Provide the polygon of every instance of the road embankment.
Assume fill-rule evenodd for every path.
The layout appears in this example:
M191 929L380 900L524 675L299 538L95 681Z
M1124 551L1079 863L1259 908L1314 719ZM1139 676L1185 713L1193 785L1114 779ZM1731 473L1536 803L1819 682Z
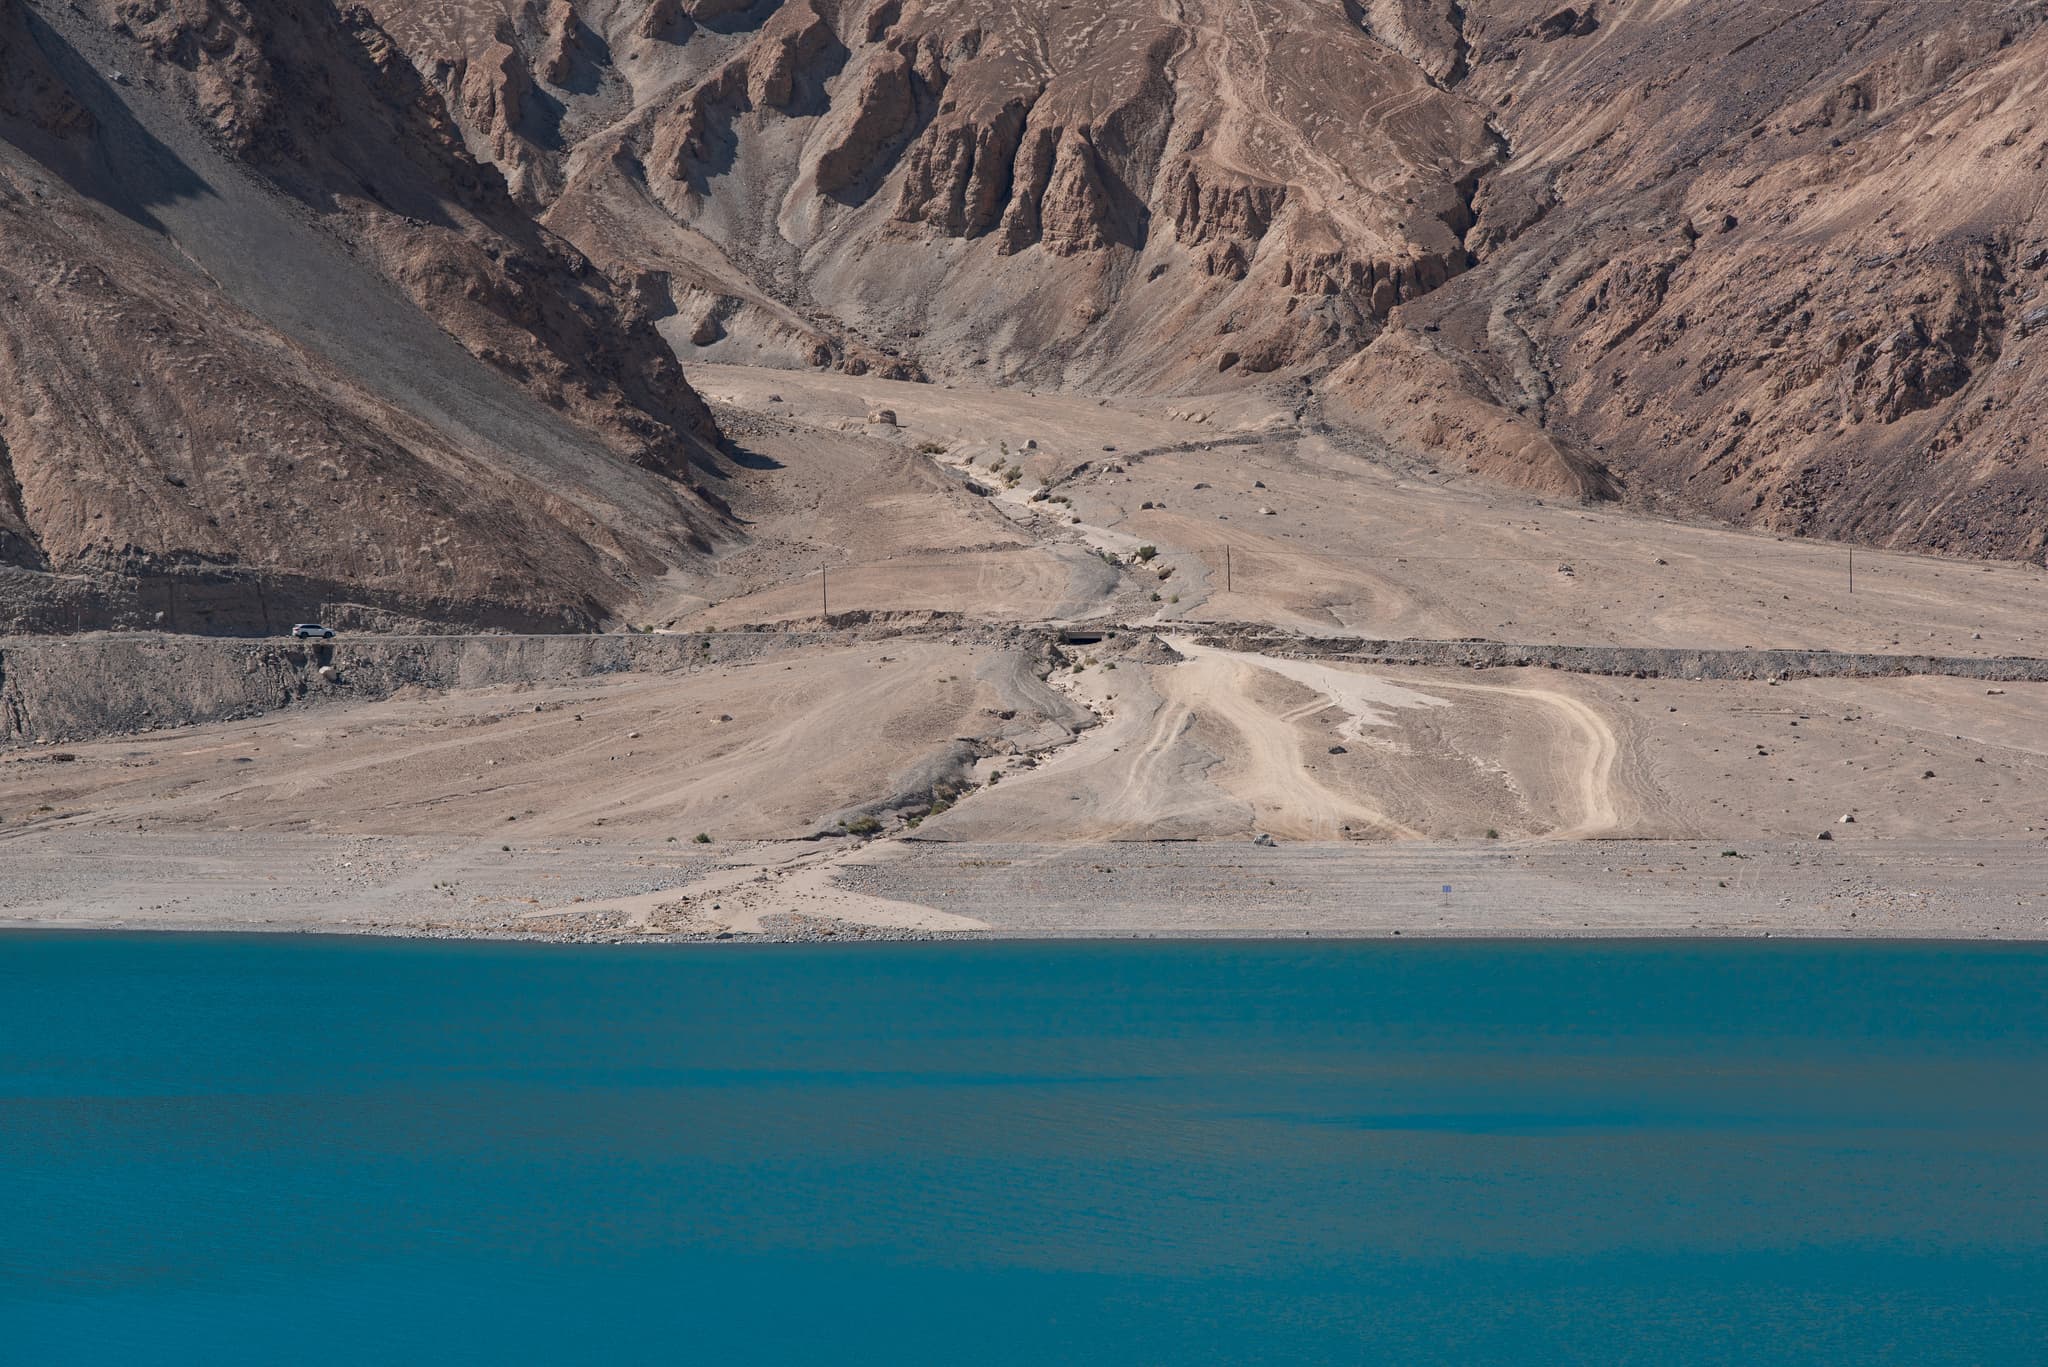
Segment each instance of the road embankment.
M962 635L1049 648L1054 642L1157 633L1165 624L1089 624L1084 631L1071 627L975 626L918 613L913 621L877 620L854 612L799 630L756 629L692 634L345 636L329 643L142 633L10 638L0 642L0 744L61 741L242 718L287 707L387 697L405 688L464 689L562 681L630 671L658 672L729 664L775 654L905 635ZM1941 676L1996 682L2048 682L2048 659L1794 650L1728 650L1518 643L1477 640L1384 640L1296 635L1250 624L1184 625L1202 644L1243 653L1379 665L1492 669L1541 668L1593 675L1706 681Z
M138 634L14 638L0 643L0 743L61 741L242 718L283 708L388 697L404 688L451 689L562 681L630 671L667 671L720 665L847 638L847 633L732 632L701 635L624 634L344 637L328 642Z

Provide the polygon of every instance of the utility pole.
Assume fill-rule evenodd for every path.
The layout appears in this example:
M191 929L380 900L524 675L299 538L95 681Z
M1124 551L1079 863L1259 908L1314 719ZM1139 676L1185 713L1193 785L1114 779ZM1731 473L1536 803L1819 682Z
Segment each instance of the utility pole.
M821 563L821 606L824 617L829 621L829 595L827 567Z
M1225 548L1226 570L1226 593L1232 592L1231 548L1227 544Z

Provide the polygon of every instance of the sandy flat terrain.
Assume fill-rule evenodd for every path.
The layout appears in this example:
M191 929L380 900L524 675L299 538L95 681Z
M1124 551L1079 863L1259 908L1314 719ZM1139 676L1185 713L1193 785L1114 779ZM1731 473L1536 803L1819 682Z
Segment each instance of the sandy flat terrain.
M1790 837L1842 841L1923 835L2048 840L2048 687L1998 689L1956 679L1808 680L1779 684L1592 678L1545 670L1463 671L1279 660L1202 648L1181 638L1182 664L1085 669L1061 684L1108 719L1068 748L924 825L919 838L1077 842L1203 837L1247 839L1263 832L1285 840L1529 839Z
M1256 404L1105 406L1082 400L709 367L705 392L761 414L741 453L783 472L741 515L751 534L696 578L662 585L647 613L677 629L818 621L818 566L826 565L832 613L923 632L801 647L742 663L396 697L0 754L0 917L19 924L264 925L577 937L957 933L1809 933L2041 935L2034 889L2048 884L2048 685L1921 677L1706 681L1362 664L1224 649L1199 640L1201 622L1247 621L1308 631L1554 642L2048 655L2048 582L2037 568L1858 552L1852 596L1845 550L1506 494L1290 427L1292 414Z
M1310 631L1373 635L1744 648L1797 647L2037 655L2048 653L2048 574L2032 565L1988 565L1856 550L1851 593L1849 547L1736 532L1722 527L1641 519L1597 506L1559 505L1466 482L1452 486L1398 473L1312 438L1146 457L1119 474L1090 472L1063 488L1086 519L1193 559L1182 583L1202 582L1208 590L1197 605L1185 590L1179 616L1268 622ZM1223 585L1224 547L1230 547L1230 592Z
M0 758L0 831L13 835L51 825L134 830L414 835L597 836L746 839L802 837L894 795L919 793L962 774L980 753L973 741L1029 746L1065 739L1064 725L1036 711L1016 659L986 647L907 641L726 666L553 685L399 697L369 704L80 744L58 752L33 748Z
M844 503L850 478L871 499L911 478L871 452L890 449L954 476L950 485L918 484L916 548L934 548L936 527L971 524L1040 548L1159 548L1148 574L1127 576L1117 612L1170 620L1263 622L1308 632L1714 648L1806 648L2048 656L2048 572L2029 564L1975 562L1856 549L1847 546L1743 532L1719 525L1644 518L1599 504L1561 503L1447 474L1411 457L1299 427L1289 411L1239 396L1100 406L1083 399L717 366L692 370L707 395L764 406L794 432L810 426L817 435L779 439L798 452L858 441L866 465L839 457L790 457L792 467L836 469L820 495ZM902 560L890 574L907 602L927 575L935 598L960 572ZM962 497L958 481L964 471L993 486L998 463L1026 472L1016 488L993 500ZM912 534L863 516L831 530L872 561L870 521L886 543ZM896 411L900 426L878 429L860 421L878 406ZM1028 503L1040 483L1069 503ZM795 578L809 577L815 602L815 562L801 564Z
M293 926L437 933L690 938L839 926L848 933L1693 933L2042 934L2032 891L2048 885L2048 693L1933 678L1738 684L1591 678L1550 671L1451 671L1281 660L1204 648L1184 639L1076 647L1052 694L1012 651L912 639L695 671L412 698L15 753L0 763L0 920L31 925ZM882 840L854 841L838 823L872 810ZM1271 897L1237 872L1246 859L1277 877ZM1059 870L1054 882L974 872L1010 868ZM1421 896L1447 882L1474 897ZM1073 881L1099 864L1121 877Z

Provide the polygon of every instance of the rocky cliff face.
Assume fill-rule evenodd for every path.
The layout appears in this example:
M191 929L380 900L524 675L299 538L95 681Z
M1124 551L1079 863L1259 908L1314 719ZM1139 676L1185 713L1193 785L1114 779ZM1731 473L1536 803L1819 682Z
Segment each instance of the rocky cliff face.
M539 83L562 111L553 133L506 146L519 79L481 78L490 94L450 100L467 142L548 203L547 221L602 264L653 270L692 324L685 354L825 364L915 377L943 370L1048 384L1199 387L1224 376L1324 369L1379 333L1392 309L1467 269L1471 195L1502 152L1485 114L1330 0L1263 0L1249 8L1206 0L1178 12L958 0L791 0L717 9L580 0L572 5L590 63L573 81ZM530 6L508 20L499 5L421 7L388 0L372 5L381 23L454 93L485 72L545 70L560 26ZM698 239L715 249L678 262L671 244ZM1433 33L1419 10L1410 27Z
M2048 322L2048 7L2033 3L1882 8L1825 1L1795 8L1603 3L1572 10L1508 3L1465 6L1470 73L1458 89L1490 110L1512 153L1480 186L1470 241L1478 266L1402 312L1401 325L1343 367L1329 386L1333 408L1354 420L1493 472L1553 486L1593 472L1616 493L1656 508L1701 509L1780 530L2039 561L2048 542L2048 448L2041 443Z

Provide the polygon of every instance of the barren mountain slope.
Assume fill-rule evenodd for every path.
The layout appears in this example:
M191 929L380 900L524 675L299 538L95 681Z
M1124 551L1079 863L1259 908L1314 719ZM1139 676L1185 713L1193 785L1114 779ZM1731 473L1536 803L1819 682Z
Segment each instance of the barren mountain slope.
M0 205L9 247L0 331L0 565L8 623L250 627L336 601L406 616L581 626L615 619L738 527L725 509L735 476L676 361L831 367L862 375L1120 393L1259 390L1287 411L1365 430L1445 466L1533 489L1896 545L2038 559L2048 553L2041 335L2048 331L2048 28L2043 0L1902 6L1855 0L1769 5L1700 0L1173 0L1095 5L1025 0L0 0Z
M1706 0L1231 0L1164 5L952 0L372 0L381 22L442 91L471 148L605 268L665 288L678 314L663 326L684 357L1131 392L1323 379L1327 415L1407 444L1447 450L1495 480L1905 545L2039 558L2045 494L2029 340L2043 331L2043 75L2048 59L2039 0L1903 6L1856 0L1761 6Z
M476 153L495 159L556 228L603 263L655 269L670 278L685 355L835 363L899 374L985 371L992 378L1145 389L1329 363L1372 337L1390 309L1465 268L1470 194L1500 153L1483 113L1368 33L1334 0L1202 0L1181 6L811 0L745 5L709 0L533 5L378 0L379 20L439 82Z
M1335 377L1332 412L1504 474L1553 447L1605 463L1625 494L1646 504L1701 508L1776 529L2038 561L2048 545L2048 447L2041 438L2048 324L2048 8L2032 2L1902 6L1835 0L1797 5L1600 2L1561 31L1546 5L1476 2L1466 7L1471 74L1459 90L1491 111L1512 152L1478 195L1477 268L1402 312L1401 323Z
M0 232L9 246L0 267L0 623L31 630L115 622L201 630L271 626L324 604L353 603L378 615L562 627L600 623L671 567L698 557L728 526L721 500L700 482L723 472L715 428L636 299L531 220L449 133L438 101L364 15L310 0L252 10L201 1L62 9L0 0Z

